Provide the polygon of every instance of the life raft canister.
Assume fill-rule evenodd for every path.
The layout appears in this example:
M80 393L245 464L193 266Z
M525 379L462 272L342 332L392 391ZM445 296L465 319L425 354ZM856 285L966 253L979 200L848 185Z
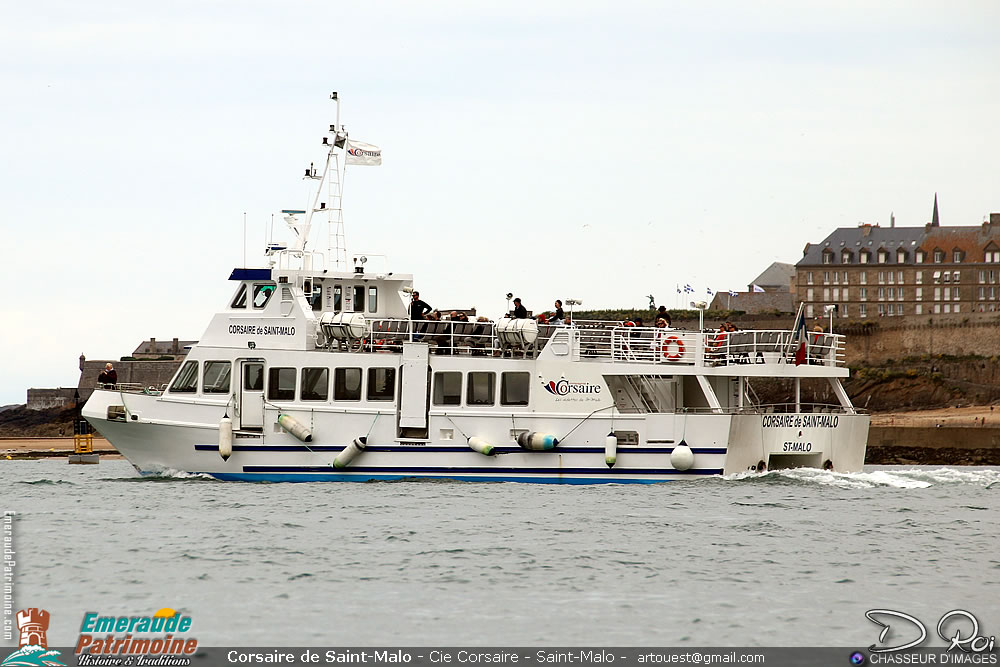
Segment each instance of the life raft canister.
M664 357L669 360L677 360L684 354L685 348L681 339L671 334L661 345L661 351ZM670 350L671 345L676 345L677 349L676 353L671 353Z

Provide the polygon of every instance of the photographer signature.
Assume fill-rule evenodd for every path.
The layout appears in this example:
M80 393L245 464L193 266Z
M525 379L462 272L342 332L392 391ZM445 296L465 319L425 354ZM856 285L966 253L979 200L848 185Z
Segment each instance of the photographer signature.
M947 651L958 649L967 653L993 652L996 638L979 634L980 629L978 620L971 612L957 609L945 613L937 623L936 632L941 639L949 643ZM927 638L927 630L923 623L916 618L903 612L886 609L874 609L866 612L866 618L882 628L878 638L879 644L884 641L893 621L904 621L903 629L911 628L919 632L919 636L907 643L896 646L885 646L879 647L876 643L868 647L871 653L885 653L905 650L920 646ZM948 629L955 630L952 636L947 635Z

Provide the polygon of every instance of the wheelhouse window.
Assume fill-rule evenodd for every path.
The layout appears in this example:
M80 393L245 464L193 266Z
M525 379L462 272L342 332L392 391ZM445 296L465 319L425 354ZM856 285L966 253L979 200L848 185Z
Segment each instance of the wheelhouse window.
M364 312L365 300L365 287L362 285L355 285L353 288L353 308L354 312Z
M192 393L196 392L198 383L198 361L190 360L184 364L172 383L169 389L170 393Z
M367 396L369 401L391 401L394 399L395 379L395 368L368 368L368 383Z
M231 308L236 309L246 309L247 291L247 284L242 282L235 297L231 303Z
M302 401L326 401L328 396L328 390L329 370L326 368L303 368L302 372L300 394Z
M336 368L334 372L334 400L339 401L361 401L361 390L362 374L360 368Z
M231 368L232 364L228 361L206 361L204 367L203 389L204 393L216 393L227 394L230 389Z
M495 404L495 398L496 376L495 372L468 372L466 403L469 406L491 406Z
M368 312L373 313L377 312L378 308L378 289L375 285L368 288Z
M526 372L502 372L501 389L501 404L512 406L528 406L529 398L530 374Z
M269 368L268 381L268 390L267 395L269 400L291 401L295 399L296 368L278 368Z
M460 405L461 401L462 387L462 373L458 372L437 372L434 374L433 397L433 401L434 405Z
M272 284L255 284L253 288L253 307L256 309L263 309L270 299L276 288L276 286Z

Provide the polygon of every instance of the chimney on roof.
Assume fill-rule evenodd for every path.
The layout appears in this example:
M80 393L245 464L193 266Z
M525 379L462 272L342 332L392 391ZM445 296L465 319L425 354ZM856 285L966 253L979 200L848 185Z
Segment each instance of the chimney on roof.
M172 343L172 349L171 354L175 355L179 354L179 342L178 338L174 337Z
M149 350L149 354L156 354L156 339L151 337L150 339Z
M989 221L991 225L1000 225L1000 213L989 213Z
M939 217L937 195L935 192L932 220L930 224L933 227L940 227Z
M895 222L894 213L893 211L890 215L890 228L894 228L895 226Z

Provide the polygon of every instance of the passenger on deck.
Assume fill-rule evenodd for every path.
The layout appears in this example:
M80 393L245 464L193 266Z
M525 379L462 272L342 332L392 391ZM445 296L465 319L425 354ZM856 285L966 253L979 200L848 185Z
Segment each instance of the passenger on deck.
M410 307L410 320L421 320L426 319L426 315L433 309L428 304L420 300L420 295L418 291L412 291L412 299Z
M527 309L523 306L520 298L515 298L514 301L513 317L520 319L526 319L528 315Z
M633 319L635 327L640 327L640 328L644 326L642 319L640 317L636 317Z
M113 367L112 363L108 362L106 365L104 370L99 374L98 382L102 385L113 385L117 384L117 374Z
M536 319L539 324L546 324L547 322L546 318L544 314L539 314Z
M562 300L556 299L554 303L555 311L552 317L555 321L560 321L565 319L565 315L562 308Z
M672 326L671 318L665 307L660 305L655 316L656 319L662 319L666 322L666 326Z

